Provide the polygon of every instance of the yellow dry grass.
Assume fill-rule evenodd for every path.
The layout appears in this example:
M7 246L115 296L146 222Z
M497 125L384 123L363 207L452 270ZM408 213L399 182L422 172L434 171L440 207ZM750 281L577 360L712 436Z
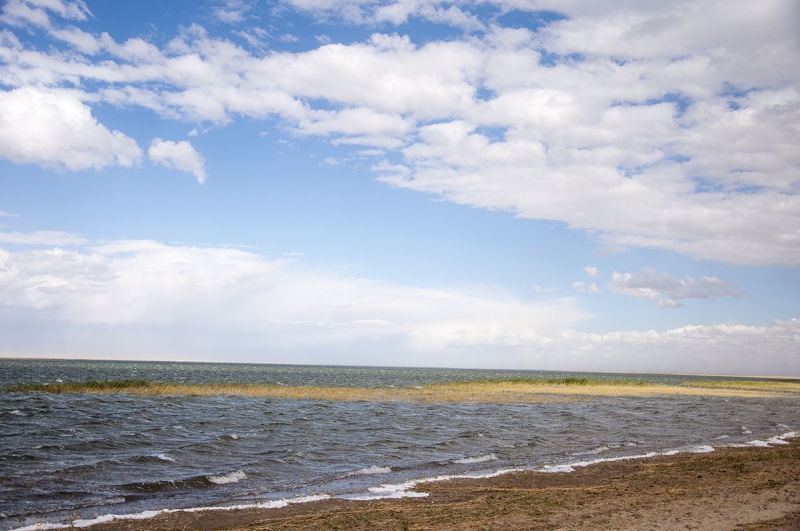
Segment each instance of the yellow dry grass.
M268 385L262 384L178 384L135 381L70 383L43 385L20 385L7 387L12 391L35 391L53 393L94 393L99 394L120 393L139 396L237 396L297 400L324 401L386 401L428 403L445 402L533 402L589 399L593 397L670 395L732 397L800 397L800 384L787 382L731 382L727 381L697 382L681 385L646 384L642 382L606 382L584 379L579 381L522 380L442 383L410 388L372 388Z
M702 381L688 382L684 384L686 386L704 388L723 389L752 390L774 392L800 393L800 380L783 380L761 381L735 380L710 380Z

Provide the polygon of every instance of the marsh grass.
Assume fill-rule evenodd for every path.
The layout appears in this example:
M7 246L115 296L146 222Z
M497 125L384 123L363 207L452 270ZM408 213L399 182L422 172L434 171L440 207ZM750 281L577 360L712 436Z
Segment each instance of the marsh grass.
M785 379L781 380L762 380L758 381L748 380L712 380L689 382L684 383L683 385L689 387L713 389L725 389L748 390L796 393L800 393L800 380L792 380Z
M642 396L661 395L761 397L800 396L800 385L789 382L739 382L717 381L686 383L682 385L653 384L641 381L607 380L569 377L554 379L519 378L503 380L451 382L408 388L376 388L297 386L234 383L220 384L178 384L137 380L116 380L38 384L17 384L5 386L5 391L16 392L122 394L141 396L239 396L297 400L356 401L389 401L431 403L442 402L532 402L574 400L606 396Z

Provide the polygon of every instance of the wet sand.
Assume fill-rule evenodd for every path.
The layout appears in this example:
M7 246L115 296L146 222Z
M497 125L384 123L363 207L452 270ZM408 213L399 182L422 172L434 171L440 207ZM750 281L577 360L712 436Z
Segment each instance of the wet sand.
M709 454L682 454L646 459L601 463L566 473L549 474L529 472L512 473L488 479L443 481L418 485L417 491L430 493L428 497L373 501L326 500L274 509L223 511L165 514L149 520L111 522L92 526L90 531L156 531L177 530L196 531L231 530L241 531L304 530L483 530L512 531L537 530L659 530L696 529L713 531L752 530L800 530L800 442L800 438L789 440L789 444L766 448L721 448Z

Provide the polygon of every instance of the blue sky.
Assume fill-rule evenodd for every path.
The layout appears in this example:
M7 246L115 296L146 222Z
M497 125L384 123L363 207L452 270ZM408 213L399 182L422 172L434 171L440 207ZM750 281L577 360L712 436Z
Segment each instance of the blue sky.
M169 2L72 2L65 0L8 0L0 16L0 321L1 356L161 359L665 372L800 375L800 199L800 94L799 9L794 2L610 2L490 1L480 2L320 0Z

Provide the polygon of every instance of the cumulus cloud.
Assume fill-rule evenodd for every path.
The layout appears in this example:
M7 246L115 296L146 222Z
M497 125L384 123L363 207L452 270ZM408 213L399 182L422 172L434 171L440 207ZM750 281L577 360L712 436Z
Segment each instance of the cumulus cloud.
M582 293L602 293L602 291L596 283L604 277L604 275L598 271L594 266L588 266L583 269L591 279L592 278L595 282L587 285L587 284L581 281L577 281L572 284L573 289Z
M78 88L99 102L150 108L166 118L225 124L241 115L257 119L276 117L295 135L314 135L332 142L380 147L392 156L374 169L383 182L479 207L507 210L525 218L557 220L590 232L607 249L641 247L667 249L694 257L733 263L800 265L800 53L797 4L793 0L743 1L608 2L593 6L585 2L496 3L504 11L515 9L563 14L537 31L507 28L474 16L471 2L292 0L291 6L323 16L335 13L355 23L402 22L414 15L484 29L477 34L417 45L407 36L379 33L360 43L323 45L305 52L255 55L229 41L210 37L200 26L191 26L162 49L137 38L118 44L106 35L89 35L71 26L47 29L86 57L26 48L9 31L0 36L0 81L10 87ZM103 50L110 56L96 62L91 50Z
M239 0L230 0L225 3L225 7L218 7L213 9L214 16L219 20L226 23L233 24L242 22L245 18L246 12L250 10L250 6Z
M91 13L83 0L6 0L0 16L0 21L14 25L27 23L45 27L50 26L50 20L47 10L63 18L74 20L87 20Z
M624 331L594 334L575 331L575 326L588 317L569 297L543 302L524 302L501 291L445 290L396 285L305 268L295 260L270 260L250 252L227 248L205 248L123 240L67 248L55 246L12 252L0 249L0 327L4 338L0 355L96 355L106 357L190 356L194 359L213 359L223 353L232 360L385 364L401 355L407 364L421 366L515 367L537 369L630 370L685 372L717 372L723 362L727 372L794 374L800 369L800 320L776 321L767 326L749 326L732 323L709 326L687 326L665 331ZM32 329L48 329L48 334L30 334Z
M698 281L687 275L684 279L674 277L665 272L659 274L654 267L642 267L642 274L630 273L612 273L612 280L607 286L610 291L616 293L638 298L667 298L659 301L659 307L676 308L683 306L669 299L686 299L695 298L704 299L729 296L734 297L740 297L746 294L738 288L736 282L728 282L712 277L704 276Z
M605 277L604 276L596 267L591 266L587 266L583 269L587 274L591 278L596 281L601 280Z
M135 140L118 131L110 131L92 116L91 109L70 93L61 91L43 91L30 86L7 91L0 91L0 155L16 163L34 163L47 168L76 170L97 169L112 165L131 166L141 159L141 150Z
M166 141L160 138L155 138L151 142L148 152L148 156L151 160L168 168L175 169L194 174L200 184L203 184L206 178L205 166L205 160L194 148L189 141L184 141L177 142L170 141Z

